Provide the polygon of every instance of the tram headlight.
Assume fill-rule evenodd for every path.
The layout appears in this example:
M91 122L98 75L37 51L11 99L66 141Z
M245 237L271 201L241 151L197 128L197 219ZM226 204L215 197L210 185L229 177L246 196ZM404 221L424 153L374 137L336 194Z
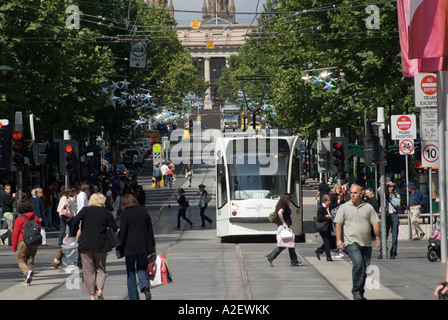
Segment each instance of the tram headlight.
M237 213L239 206L234 203L232 203L231 208L232 216L236 216L237 214Z

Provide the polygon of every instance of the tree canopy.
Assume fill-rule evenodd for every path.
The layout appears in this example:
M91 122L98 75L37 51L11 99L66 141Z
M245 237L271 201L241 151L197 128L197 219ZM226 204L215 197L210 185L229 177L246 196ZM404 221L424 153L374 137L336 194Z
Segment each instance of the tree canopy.
M335 128L341 128L345 136L359 137L363 131L364 111L369 120L376 119L377 108L382 107L395 113L403 112L412 101L413 91L412 79L403 78L401 65L396 6L393 2L381 2L370 8L364 1L339 1L336 7L333 1L299 0L268 0L263 12L258 19L259 25L252 30L249 40L241 49L238 57L232 57L228 68L223 73L220 85L220 93L229 98L234 98L239 87L236 80L239 75L269 75L270 83L265 102L273 105L274 113L268 120L272 126L282 128L301 135L305 139L314 137L319 128L323 135L334 132Z
M22 111L25 115L34 114L36 121L36 137L41 140L51 140L53 132L69 130L73 137L80 140L102 136L108 140L116 151L124 147L133 139L133 120L153 114L161 107L174 107L180 104L184 95L191 90L190 83L205 82L198 78L194 60L178 41L175 29L176 23L167 11L147 4L142 0L128 2L117 0L99 0L78 3L70 0L13 0L0 3L0 47L3 63L13 68L0 82L0 117L14 119L14 111ZM131 68L129 64L131 43L147 43L146 67L142 69ZM72 4L80 11L70 10Z

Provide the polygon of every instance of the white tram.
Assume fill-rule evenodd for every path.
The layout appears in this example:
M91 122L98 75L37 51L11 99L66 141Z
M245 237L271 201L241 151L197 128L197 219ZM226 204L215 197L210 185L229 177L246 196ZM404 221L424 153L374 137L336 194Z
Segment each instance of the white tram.
M302 198L300 138L293 136L267 136L263 137L251 135L251 137L245 136L224 137L216 139L216 176L215 180L216 202L216 218L217 236L223 239L238 236L276 235L277 230L276 226L268 220L269 214L274 211L279 198L285 191L292 195L291 207L292 229L296 235L303 235L302 220L303 222Z

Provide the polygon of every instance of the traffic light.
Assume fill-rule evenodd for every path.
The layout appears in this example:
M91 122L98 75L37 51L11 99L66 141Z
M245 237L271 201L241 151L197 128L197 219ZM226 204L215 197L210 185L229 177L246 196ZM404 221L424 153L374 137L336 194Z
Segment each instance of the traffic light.
M33 142L31 146L33 156L33 160L35 165L45 164L47 156L46 152L48 146L48 142L42 143Z
M24 153L25 149L24 144L24 136L23 129L21 129L13 128L16 130L13 130L12 135L12 164L14 169L18 171L22 171L24 167L25 161Z
M10 166L11 149L12 145L12 134L11 132L12 128L9 124L5 126L1 126L0 129L0 170L9 170Z
M60 153L60 171L62 175L72 174L76 173L78 167L79 157L79 146L78 141L74 140L62 140L59 147Z
M348 142L347 138L343 137L332 137L330 141L330 149L331 147L330 156L330 172L343 173L348 170Z
M330 170L330 152L327 150L323 150L325 151L319 152L318 162L319 168L321 168L323 170Z
M370 135L372 136L364 137L364 160L365 164L369 166L372 165L372 162L376 162L380 160L381 151L382 149L380 145L379 137L378 136Z

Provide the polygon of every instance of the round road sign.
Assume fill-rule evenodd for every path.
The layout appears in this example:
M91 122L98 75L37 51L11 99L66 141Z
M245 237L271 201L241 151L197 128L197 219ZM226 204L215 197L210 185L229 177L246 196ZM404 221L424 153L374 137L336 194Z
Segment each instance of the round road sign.
M159 144L154 144L153 149L154 152L160 152L161 150L161 145Z
M397 125L398 129L404 131L409 130L412 124L412 122L410 118L408 116L404 115L402 116L400 116L397 120Z
M411 140L401 140L399 144L399 148L400 154L405 155L414 154L414 142Z
M436 162L438 159L438 148L436 145L432 144L429 144L425 146L422 152L422 155L425 161L432 163Z
M433 95L437 93L437 80L435 76L433 75L428 75L424 77L421 82L421 88L424 94L429 95Z

